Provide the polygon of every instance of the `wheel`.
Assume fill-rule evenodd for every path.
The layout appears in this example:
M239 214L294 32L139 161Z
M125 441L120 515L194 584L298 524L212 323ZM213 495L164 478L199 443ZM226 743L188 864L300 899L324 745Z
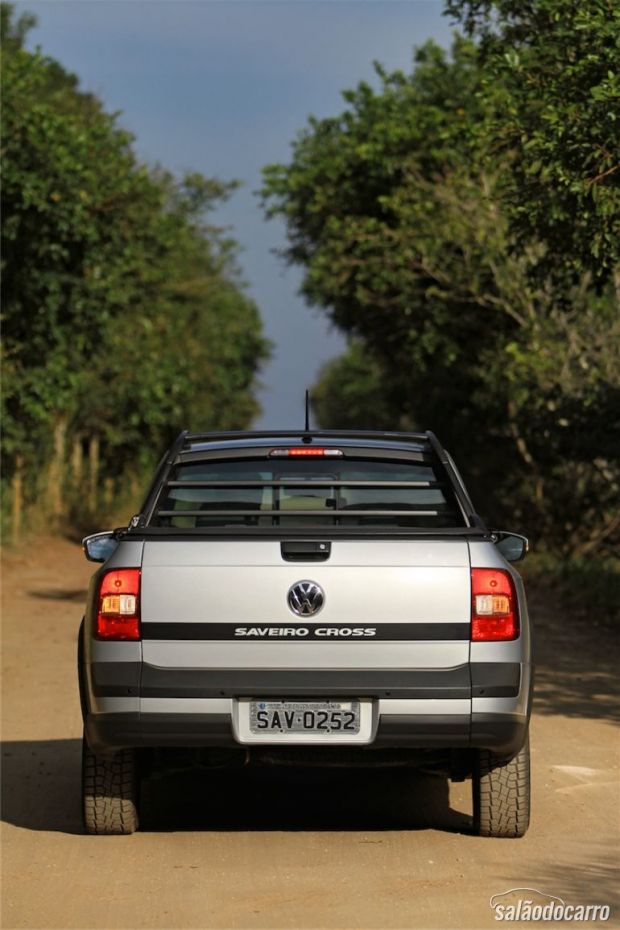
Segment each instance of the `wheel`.
M93 752L84 737L82 757L82 789L84 825L87 833L100 835L121 834L130 834L138 830L138 797L139 781L136 749L123 749L108 755L100 755Z
M474 831L481 836L515 838L524 836L529 826L530 812L530 769L529 736L517 755L510 759L497 757L487 750L478 751L472 779L474 819Z

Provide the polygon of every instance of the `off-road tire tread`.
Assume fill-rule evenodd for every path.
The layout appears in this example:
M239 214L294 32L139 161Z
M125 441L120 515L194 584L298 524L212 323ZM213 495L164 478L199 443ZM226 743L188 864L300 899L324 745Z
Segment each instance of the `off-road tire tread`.
M474 830L479 836L512 838L524 837L529 825L530 813L530 766L529 737L517 755L509 759L499 758L487 750L479 750L473 777Z
M109 755L99 755L93 752L84 739L83 746L83 815L86 832L90 834L105 835L131 834L137 830L139 825L138 808L138 779L136 749L123 749Z

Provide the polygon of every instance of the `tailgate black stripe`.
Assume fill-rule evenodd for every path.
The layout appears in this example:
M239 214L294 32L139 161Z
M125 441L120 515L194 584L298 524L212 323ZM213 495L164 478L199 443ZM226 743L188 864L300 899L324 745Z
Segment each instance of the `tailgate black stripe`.
M364 622L340 623L329 623L293 621L286 623L258 623L254 622L220 623L148 622L141 624L142 639L177 641L181 640L204 641L219 640L241 642L340 642L407 641L440 641L469 640L470 622L396 623L368 623ZM337 631L329 634L326 630Z

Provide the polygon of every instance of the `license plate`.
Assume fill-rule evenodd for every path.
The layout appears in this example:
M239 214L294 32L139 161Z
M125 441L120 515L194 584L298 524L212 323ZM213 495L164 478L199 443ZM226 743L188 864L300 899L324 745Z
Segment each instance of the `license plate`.
M343 737L360 734L360 701L320 701L306 702L251 700L249 706L249 729L251 734L266 736L279 736L283 734L306 734Z

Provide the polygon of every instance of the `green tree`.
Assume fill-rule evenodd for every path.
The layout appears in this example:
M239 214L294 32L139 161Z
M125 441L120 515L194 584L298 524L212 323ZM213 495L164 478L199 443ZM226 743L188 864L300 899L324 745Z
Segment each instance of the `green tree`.
M482 75L480 93L484 100L484 119L475 127L484 164L494 163L501 152L508 156L511 169L504 175L503 201L510 206L510 221L524 246L533 238L546 244L540 258L540 270L546 275L569 274L575 281L586 271L602 285L617 273L620 244L620 8L613 0L589 0L583 4L567 0L446 0L447 12L457 19L477 41Z
M51 489L59 516L63 506L62 484L67 484L68 447L73 446L75 497L84 500L77 478L83 447L90 443L92 463L91 485L144 468L182 425L204 428L247 425L257 409L253 394L254 377L267 353L257 309L244 292L236 262L235 241L207 222L209 213L235 186L193 173L178 181L168 173L143 166L134 155L131 138L93 95L81 93L77 78L52 59L26 50L22 42L33 17L14 18L11 8L3 4L3 188L3 445L6 480L18 468L26 472L27 497L34 498L40 486Z
M345 94L346 109L339 117L312 122L294 143L291 163L265 168L264 201L269 215L282 215L288 226L290 245L284 257L304 265L303 292L357 341L350 353L325 371L317 389L319 418L331 425L345 409L344 391L353 392L363 425L384 424L386 404L394 426L434 427L463 464L483 514L495 523L517 524L557 549L576 551L609 544L618 528L614 500L618 490L617 412L620 405L617 341L620 337L612 274L597 273L582 257L567 257L561 270L544 271L552 249L545 230L526 236L514 204L513 152L486 142L482 129L497 111L500 90L489 91L489 76L480 47L457 37L451 59L431 44L418 52L412 75L379 73L379 90L364 84ZM367 378L370 371L381 392L366 393ZM601 264L615 268L615 257L608 248ZM335 372L339 375L341 399L334 398Z
M395 429L394 408L387 395L383 369L374 357L369 355L362 342L356 340L351 342L346 352L323 366L313 390L311 399L313 410L321 427L329 429Z

